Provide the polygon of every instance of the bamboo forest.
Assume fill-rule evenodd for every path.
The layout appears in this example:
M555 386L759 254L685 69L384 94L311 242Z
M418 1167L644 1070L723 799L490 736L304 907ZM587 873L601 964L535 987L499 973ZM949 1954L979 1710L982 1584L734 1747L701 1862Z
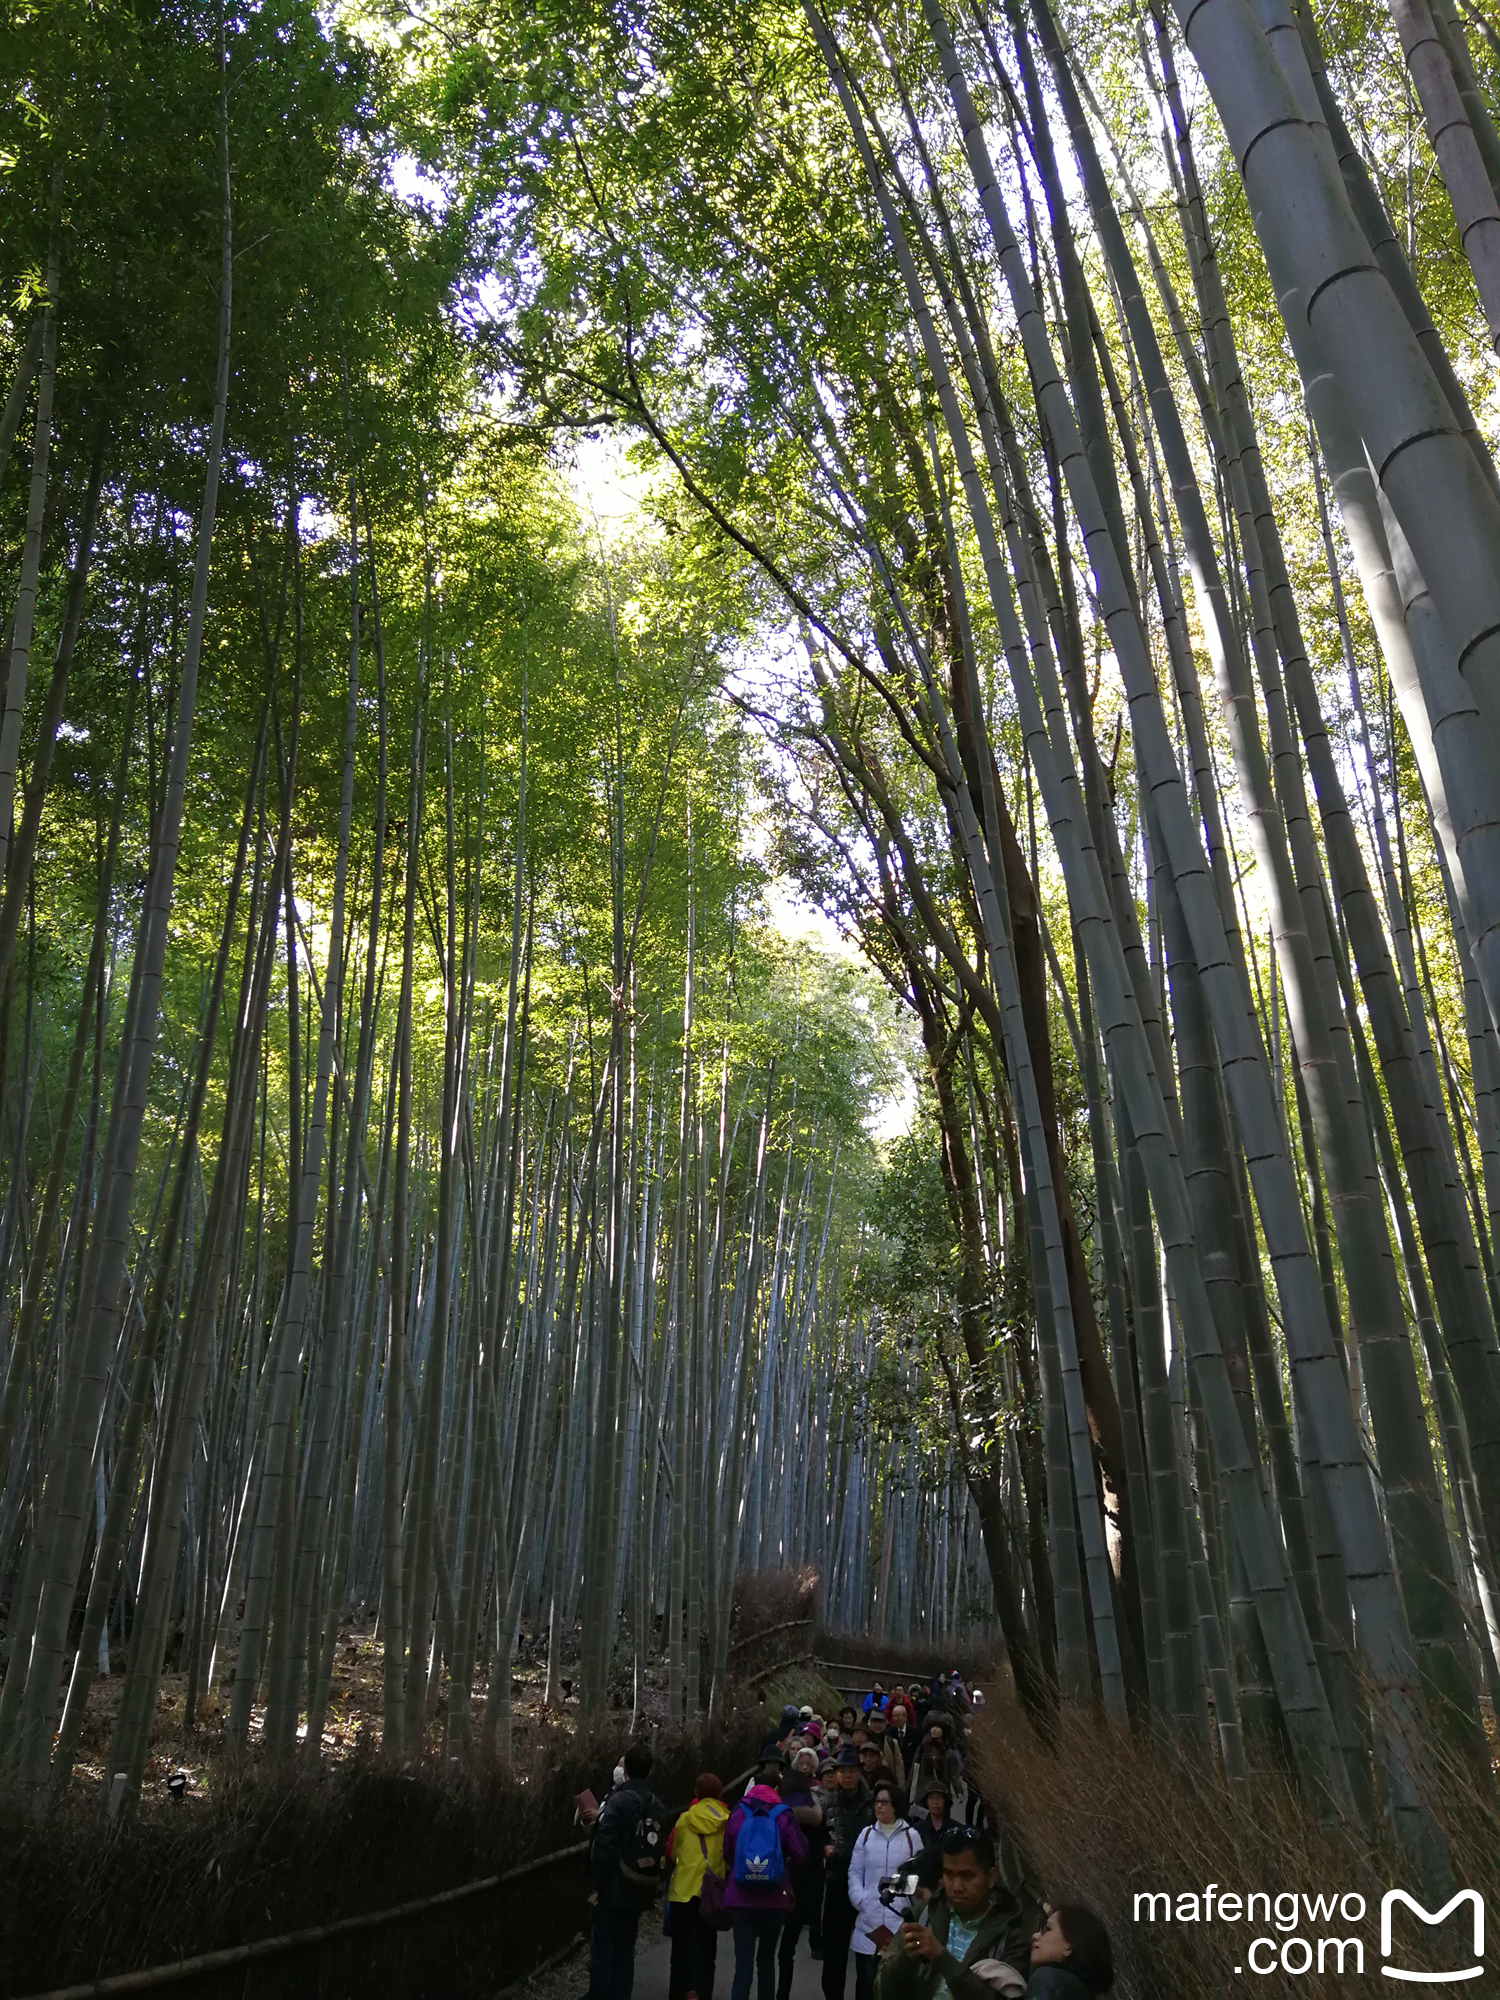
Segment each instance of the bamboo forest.
M754 1631L818 1621L803 1658L985 1667L991 1773L1020 1734L1060 1767L1087 1741L1231 1801L1268 1785L1305 1826L1444 1900L1500 1858L1500 8L1485 0L431 0L9 0L0 12L0 613L0 1791L25 1823L143 1824L176 1761L223 1787L344 1757L511 1774L537 1717L691 1737L741 1712ZM376 1693L356 1729L338 1723L356 1651Z

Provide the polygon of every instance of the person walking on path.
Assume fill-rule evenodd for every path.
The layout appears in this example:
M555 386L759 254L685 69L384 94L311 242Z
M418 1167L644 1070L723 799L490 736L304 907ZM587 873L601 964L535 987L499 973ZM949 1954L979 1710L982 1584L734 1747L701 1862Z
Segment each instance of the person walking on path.
M825 1807L825 1885L823 1919L823 2000L843 2000L855 1917L849 1894L849 1866L855 1840L873 1818L870 1792L861 1775L859 1755L850 1744L840 1751L837 1767L838 1791Z
M589 2000L630 2000L634 1979L637 1930L642 1915L658 1897L666 1877L668 1832L673 1816L647 1783L654 1758L646 1744L632 1741L622 1760L624 1777L604 1802L595 1827L589 1863L592 1878Z
M791 1811L776 1789L762 1780L766 1769L780 1760L774 1742L762 1747L760 1779L749 1787L724 1828L723 1849L726 1871L724 1903L731 1917L735 1954L732 2000L749 2000L752 1978L757 1984L757 2000L776 2000L776 1947L784 1921L795 1905L792 1870L807 1858L807 1842Z
M909 1701L898 1701L893 1698L887 1716L887 1727L890 1738L898 1746L908 1775L913 1770L920 1747L922 1736L913 1707Z
M1026 1990L1026 1969L1032 1963L1032 1948L1019 1904L1000 1879L994 1840L982 1830L954 1827L941 1841L942 1883L919 1921L903 1921L879 1974L875 2000L997 2000L997 1996L1017 1996Z
M913 1790L924 1791L931 1782L940 1782L956 1796L963 1777L963 1759L954 1742L951 1724L941 1716L931 1716L929 1720L927 1732L922 1742L913 1781Z
M909 1873L922 1850L922 1839L905 1818L906 1795L892 1782L881 1778L873 1788L874 1822L861 1831L851 1853L848 1894L856 1915L852 1944L855 1961L855 2000L872 2000L881 1955L894 1937L897 1924L910 1910L909 1898L900 1895L883 1901L879 1886L890 1877Z
M722 1799L722 1781L713 1773L702 1773L695 1780L693 1801L677 1820L669 1840L673 1867L668 1890L667 1924L671 1941L669 2000L711 2000L717 1957L717 1930L702 1918L701 1899L704 1880L710 1874L722 1881L725 1873L723 1838L730 1811Z
M807 1858L790 1869L795 1905L785 1920L780 1939L777 2000L789 2000L793 1980L796 1945L803 1930L807 1929L812 1957L821 1958L824 1821L821 1792L813 1788L817 1773L817 1753L805 1748L795 1753L780 1785L781 1797L807 1841Z
M869 1737L876 1749L882 1763L896 1785L905 1789L907 1773L899 1741L890 1729L886 1714L873 1709L868 1719Z
M953 1824L951 1815L952 1799L947 1787L934 1780L926 1786L919 1803L910 1814L911 1822L921 1836L925 1848L937 1849Z

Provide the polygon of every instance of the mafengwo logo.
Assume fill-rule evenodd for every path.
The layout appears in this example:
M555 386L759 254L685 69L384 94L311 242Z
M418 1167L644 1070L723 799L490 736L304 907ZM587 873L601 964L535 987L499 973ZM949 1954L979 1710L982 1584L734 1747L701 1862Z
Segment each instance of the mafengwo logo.
M1472 1904L1473 1957L1478 1962L1483 1960L1485 1916L1483 1900L1476 1890L1460 1891L1436 1913L1429 1912L1404 1890L1390 1890L1383 1895L1381 1909L1381 1953L1384 1961L1392 1957L1394 1913L1398 1904L1406 1906L1426 1925L1437 1927L1466 1904ZM1481 1961L1457 1970L1432 1972L1407 1970L1386 1962L1381 1968L1387 1977L1424 1984L1452 1983L1481 1977L1484 1969Z
M1313 1895L1289 1891L1237 1893L1210 1882L1202 1892L1138 1893L1133 1904L1136 1923L1264 1925L1267 1930L1249 1938L1235 1972L1249 1980L1272 1977L1296 1979L1307 1974L1379 1974L1389 1979L1424 1986L1452 1985L1484 1977L1485 1905L1478 1890L1464 1889L1433 1911L1401 1888L1382 1895L1379 1918L1379 1963L1371 1949L1367 1966L1366 1935L1373 1923L1366 1899L1357 1892ZM1447 1930L1441 1943L1427 1935L1425 1952L1418 1944L1425 1932ZM1422 1956L1439 1969L1416 1969L1408 1961Z

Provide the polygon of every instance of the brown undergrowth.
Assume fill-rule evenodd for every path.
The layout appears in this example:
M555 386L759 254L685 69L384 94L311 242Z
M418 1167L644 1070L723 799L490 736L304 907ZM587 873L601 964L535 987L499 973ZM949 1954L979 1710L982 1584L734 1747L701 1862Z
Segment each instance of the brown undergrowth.
M1259 1991L1292 2000L1351 2000L1383 1986L1380 1913L1386 1889L1402 1888L1433 1910L1451 1894L1427 1893L1391 1840L1322 1824L1281 1774L1268 1769L1233 1789L1214 1772L1087 1716L1066 1718L1052 1747L1044 1743L1012 1700L990 1705L971 1725L972 1752L980 1782L1016 1845L1028 1888L1049 1902L1087 1902L1105 1919L1114 1947L1120 2000L1219 2000ZM1423 1747L1431 1812L1447 1841L1455 1886L1490 1895L1500 1878L1500 1823L1494 1787L1452 1765L1428 1745ZM1392 1965L1439 1972L1472 1963L1471 1911L1466 1907L1433 1930L1402 1909L1394 1922ZM1271 1898L1269 1922L1259 1903L1255 1922L1204 1919L1204 1898L1211 1883L1216 1897L1264 1892ZM1318 1950L1324 1939L1357 1939L1363 1947L1363 1975L1348 1947L1341 1977L1335 1947ZM1361 1897L1331 1915L1303 1899ZM1170 1896L1171 1918L1138 1898ZM1500 1994L1494 1977L1459 1990ZM1312 1964L1302 1971L1297 1937L1308 1941ZM1260 1947L1251 1972L1250 1949L1257 1936L1273 1942Z
M435 1760L394 1765L359 1747L341 1764L310 1774L253 1767L237 1780L218 1772L195 1807L178 1807L151 1794L135 1814L110 1828L102 1823L96 1790L80 1788L40 1817L15 1798L0 1800L0 1993L21 1995L240 1944L412 1900L492 1874L578 1841L573 1798L585 1785L602 1796L626 1739L626 1724L593 1731L541 1724L525 1730L510 1773L493 1763L444 1767ZM447 1911L172 1989L193 1996L331 2000L345 1994L462 2000L507 1986L568 1942L584 1926L586 1883L582 1861L567 1862ZM687 1803L697 1771L715 1767L727 1779L746 1766L763 1724L758 1708L701 1730L657 1737L653 1783L671 1807Z

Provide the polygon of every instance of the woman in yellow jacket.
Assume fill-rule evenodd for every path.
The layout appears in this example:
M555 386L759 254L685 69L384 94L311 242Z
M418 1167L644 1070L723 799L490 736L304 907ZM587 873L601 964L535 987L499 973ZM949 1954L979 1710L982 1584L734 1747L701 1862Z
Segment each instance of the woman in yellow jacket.
M715 1774L705 1772L695 1779L693 1802L676 1820L668 1845L673 1865L668 1890L668 1927L671 1938L669 2000L711 2000L716 1961L718 1933L701 1915L701 1892L706 1872L724 1880L723 1832L730 1813L722 1798L722 1782Z

